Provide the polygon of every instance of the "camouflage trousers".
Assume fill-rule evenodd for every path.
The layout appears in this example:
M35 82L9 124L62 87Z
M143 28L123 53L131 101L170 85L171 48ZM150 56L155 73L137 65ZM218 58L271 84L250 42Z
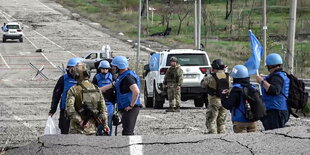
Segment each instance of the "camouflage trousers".
M169 103L170 108L171 107L180 107L181 99L181 89L177 90L177 84L168 83L167 87L167 91Z
M68 133L73 134L79 134L92 135L96 135L97 130L95 124L93 120L89 120L89 122L87 123L89 123L88 127L84 128L82 128L79 124L79 122L77 122L71 121L70 124L70 132Z
M215 134L219 133L220 134L224 134L226 131L226 125L225 127L226 121L226 114L227 110L221 105L221 100L218 98L210 97L210 94L209 96L209 104L206 113L206 125L209 134Z

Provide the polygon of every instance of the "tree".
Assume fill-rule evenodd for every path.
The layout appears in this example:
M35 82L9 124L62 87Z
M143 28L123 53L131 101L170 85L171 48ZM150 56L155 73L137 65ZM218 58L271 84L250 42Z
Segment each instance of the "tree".
M232 12L233 0L231 0L227 0L226 7L226 13L225 20L227 20L231 14ZM228 11L228 6L230 6L230 8ZM229 2L229 1L230 1L230 5Z
M185 20L188 15L192 10L192 5L189 4L185 2L183 2L183 3L173 6L177 8L175 13L177 14L179 21L178 29L177 31L177 35L181 34L180 33L183 21Z

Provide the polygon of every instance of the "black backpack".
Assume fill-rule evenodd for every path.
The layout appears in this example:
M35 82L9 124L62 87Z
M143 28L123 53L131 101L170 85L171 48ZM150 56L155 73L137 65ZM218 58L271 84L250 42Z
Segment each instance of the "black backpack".
M216 75L216 73L212 73L211 75L213 76L216 82L216 89L215 89L208 87L208 93L211 95L217 95L215 96L220 97L223 90L225 89L229 89L229 75L228 73L224 73L226 74L226 78L219 79Z
M283 96L284 96L287 98L287 102L289 107L290 112L294 117L298 118L298 116L292 112L291 108L293 108L297 110L302 109L304 108L308 100L308 96L309 96L308 92L305 91L305 85L303 81L302 80L298 80L293 74L289 74L285 72L290 80L289 93L288 97L287 97L281 92Z
M244 101L245 107L245 118L250 121L256 121L260 120L265 116L267 115L265 105L263 104L261 96L258 90L250 86L249 87L245 87L241 90L242 92L242 96Z

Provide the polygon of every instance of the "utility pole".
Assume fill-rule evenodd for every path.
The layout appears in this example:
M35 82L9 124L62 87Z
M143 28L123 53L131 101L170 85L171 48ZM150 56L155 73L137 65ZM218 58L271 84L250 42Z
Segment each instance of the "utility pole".
M147 21L146 23L147 35L149 31L149 0L146 0L146 13Z
M138 15L139 17L138 21L139 19L138 26L138 42L137 55L136 62L137 60L136 65L136 71L138 71L139 64L140 60L140 49L141 33L141 15L142 7L141 9L142 3L141 1L143 0L140 0L139 5L139 11Z
M197 36L198 38L197 41L198 39L197 44L197 49L200 49L201 43L201 18L202 20L201 15L202 17L201 11L201 7L202 3L201 5L201 0L199 0L198 3L198 11L197 9L198 13L197 12L198 16L198 27L197 30L198 28Z
M298 0L291 0L290 15L289 22L288 39L288 44L286 56L286 62L287 66L286 68L290 74L294 74L294 52L295 38L296 20L297 1Z
M202 17L201 12L201 0L195 0L195 45L196 49L200 49L201 37L201 15Z
M198 20L197 11L198 13L197 8L198 8L197 4L197 0L195 0L195 4L194 8L195 12L195 46L197 49L198 45L198 28L197 30L198 24Z
M267 0L263 0L263 46L264 54L263 61L264 59L264 64L266 64L266 56L267 50L266 52L267 46L267 37L266 33L267 29L267 22L266 24L267 18L266 14L267 10L266 12L267 8L266 10L267 5L267 1L266 3Z

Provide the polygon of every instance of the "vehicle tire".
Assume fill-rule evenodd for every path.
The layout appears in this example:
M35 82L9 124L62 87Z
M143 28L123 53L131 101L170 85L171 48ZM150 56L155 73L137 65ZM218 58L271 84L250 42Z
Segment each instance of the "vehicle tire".
M195 107L203 107L204 103L204 101L202 97L197 97L199 98L194 99L194 103Z
M151 97L146 97L148 96L146 83L145 82L144 93L144 102L146 107L151 108L153 107L153 98Z
M23 42L23 38L19 38L19 41L22 42Z
M162 109L163 107L164 101L165 103L164 97L161 97L159 93L158 95L158 92L157 92L155 84L154 83L153 92L153 101L154 109Z
M3 36L3 42L6 42L6 40Z

